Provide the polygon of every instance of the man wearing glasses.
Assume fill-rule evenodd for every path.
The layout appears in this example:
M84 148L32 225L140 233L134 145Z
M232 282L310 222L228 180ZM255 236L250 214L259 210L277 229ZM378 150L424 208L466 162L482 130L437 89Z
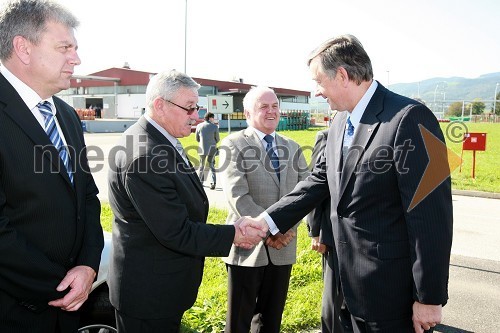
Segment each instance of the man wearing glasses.
M120 333L157 332L178 332L183 313L194 304L202 277L205 256L228 256L232 243L243 244L248 248L259 242L266 235L251 229L244 237L235 225L216 225L206 224L209 208L208 199L193 167L186 156L178 138L190 135L192 125L198 117L198 90L200 86L187 75L174 71L158 73L149 82L146 93L147 113L125 132L120 145L133 147L131 153L119 153L112 157L109 178L109 201L114 214L113 229L113 248L109 276L110 300L116 311L117 328Z

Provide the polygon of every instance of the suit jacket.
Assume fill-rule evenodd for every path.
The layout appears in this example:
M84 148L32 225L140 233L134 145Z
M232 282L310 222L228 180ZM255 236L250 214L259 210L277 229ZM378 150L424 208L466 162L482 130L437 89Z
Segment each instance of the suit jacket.
M74 172L74 187L70 181L68 175L59 155L45 132L12 85L0 73L0 254L0 308L7 309L9 303L18 302L36 312L40 312L48 307L47 302L64 296L68 291L57 292L56 287L65 276L67 271L76 265L87 265L98 271L103 242L103 236L100 221L100 203L97 197L98 191L89 169L81 123L74 109L57 97L53 97L57 118L68 145ZM63 317L66 312L60 311ZM0 322L2 314L0 309Z
M452 234L452 214L451 183L449 177L439 184L413 209L408 209L429 161L426 149L419 126L423 126L444 144L444 138L436 118L426 106L390 91L379 84L361 119L345 162L341 162L343 137L347 116L346 112L340 113L331 126L328 139L326 161L306 181L299 184L294 192L267 210L281 231L285 230L314 207L315 203L331 194L331 214L333 234L339 260L341 284L347 306L353 315L369 321L384 321L411 315L413 302L417 300L426 304L446 304L448 296L447 290ZM442 170L448 168L446 150L442 149L438 154L444 161L437 166Z
M333 237L330 216L330 196L318 204L314 210L306 216L307 225L310 237L319 237L320 242L330 247L333 247ZM320 162L320 158L326 158L324 153L328 136L328 129L318 132L312 154L311 159L313 167Z
M218 126L208 121L204 121L196 126L195 136L198 143L199 141L199 155L214 155L216 151L216 146L220 139L219 136L219 130Z
M278 152L285 152L285 157L280 157L280 181L277 177L270 160L258 136L253 129L248 128L224 138L220 148L219 167L222 173L223 189L230 207L226 223L231 224L241 216L257 216L283 196L292 190L298 182L306 178L309 173L305 159L299 146L292 140L277 134L275 139ZM233 246L228 257L223 259L227 264L252 267L264 266L268 264L268 257L266 253L266 246L262 242L252 249L248 250ZM289 265L296 262L296 236L288 246L278 250L268 246L270 260L275 265Z
M209 208L208 199L192 166L186 164L167 138L142 116L138 121L125 132L119 144L124 150L115 154L109 173L109 199L114 215L112 238L113 247L111 256L109 280L110 300L114 307L130 316L147 319L163 318L181 314L194 304L202 278L205 256L222 256L228 254L234 238L234 226L206 224Z

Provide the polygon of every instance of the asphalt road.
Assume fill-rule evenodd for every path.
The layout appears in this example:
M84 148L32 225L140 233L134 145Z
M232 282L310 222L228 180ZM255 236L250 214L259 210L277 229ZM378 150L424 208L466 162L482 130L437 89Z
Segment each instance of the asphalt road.
M454 213L454 236L450 269L449 293L450 297L448 304L444 308L444 322L438 326L436 332L446 333L465 332L472 332L493 333L500 332L500 200L459 195L453 195ZM107 171L109 167L108 157L112 154L121 133L101 133L99 134L84 134L91 158L90 165L100 192L99 197L102 201L107 201ZM214 190L205 187L212 207L227 208L223 193L219 187Z

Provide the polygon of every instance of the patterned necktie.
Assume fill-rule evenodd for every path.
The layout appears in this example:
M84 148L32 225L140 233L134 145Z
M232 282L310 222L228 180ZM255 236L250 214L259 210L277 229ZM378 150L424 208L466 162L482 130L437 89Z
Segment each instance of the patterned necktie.
M54 116L51 109L51 102L46 101L36 104L39 110L45 119L45 130L50 140L58 151L61 159L65 167L72 185L73 183L73 174L69 156L68 151L64 145L62 139L58 130Z
M266 135L263 139L267 142L266 151L271 161L273 167L279 180L280 179L279 160L273 148L273 142L274 138L270 135Z
M190 165L190 164L189 160L181 143L179 140L176 140L176 144L175 147L182 157L186 164Z
M355 129L350 119L350 117L348 117L347 120L347 127L344 134L343 151L343 156L345 157L348 150L351 145L353 139L354 133L354 129Z

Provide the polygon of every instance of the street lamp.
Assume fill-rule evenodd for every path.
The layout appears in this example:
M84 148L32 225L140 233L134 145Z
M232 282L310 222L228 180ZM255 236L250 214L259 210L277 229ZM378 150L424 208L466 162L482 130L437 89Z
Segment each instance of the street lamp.
M187 74L186 71L187 47L187 6L188 2L189 1L185 0L185 26L184 47L184 73Z
M436 96L437 90L439 86L439 83L437 83L435 88L434 95L434 100L433 105L434 109L437 109L436 108ZM435 112L437 111L433 110Z
M495 90L494 98L493 107L493 114L496 114L496 107L497 95L497 91L498 87L500 84L500 83L496 83Z

